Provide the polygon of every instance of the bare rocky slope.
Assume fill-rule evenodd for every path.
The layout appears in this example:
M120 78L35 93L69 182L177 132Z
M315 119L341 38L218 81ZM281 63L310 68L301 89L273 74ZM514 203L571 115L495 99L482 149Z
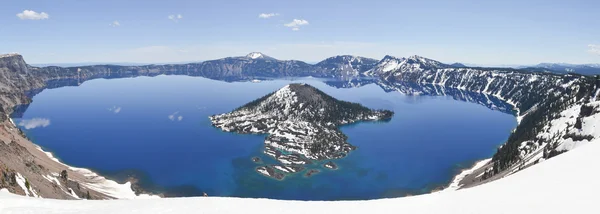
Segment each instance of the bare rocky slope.
M458 68L419 56L400 58L388 56L373 65L373 60L348 56L334 57L315 65L293 60L279 60L255 53L242 57L234 57L191 64L131 66L104 65L73 67L35 67L27 65L19 54L0 55L0 131L3 143L0 148L0 187L22 194L53 198L75 198L86 197L89 190L91 198L135 198L130 184L118 185L90 171L67 166L49 157L23 135L8 117L17 106L31 102L31 96L44 89L72 85L78 85L87 80L98 78L118 78L167 74L198 76L228 81L264 78L314 76L341 78L371 77L383 88L409 94L447 94L451 90L479 94L475 96L462 96L468 98L479 96L482 100L501 100L510 105L519 122L518 126L489 162L461 180L461 186L466 187L483 183L508 175L598 138L600 134L597 127L600 110L599 92L600 80L596 77L571 74L539 73L516 69L472 68ZM63 169L69 174L66 179L60 180Z

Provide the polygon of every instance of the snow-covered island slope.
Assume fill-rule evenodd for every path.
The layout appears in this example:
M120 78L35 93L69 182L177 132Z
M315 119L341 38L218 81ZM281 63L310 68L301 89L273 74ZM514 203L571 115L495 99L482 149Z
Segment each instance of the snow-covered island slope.
M229 113L211 116L210 119L213 125L225 131L241 133L269 134L265 141L266 146L265 153L279 161L283 165L269 166L263 166L256 169L260 173L278 179L283 179L285 175L281 173L294 173L303 169L302 165L307 164L314 160L336 159L344 157L355 148L346 141L347 137L339 130L337 126L362 121L385 120L393 117L393 112L386 110L372 110L358 104L338 100L307 84L290 84L277 91L249 103Z
M600 190L600 162L597 157L600 152L600 141L596 141L495 182L467 189L400 198L363 201L286 201L263 199L251 199L208 197L133 200L87 201L69 201L49 199L41 199L19 196L0 191L0 213L167 213L259 213L263 214L298 213L388 213L435 214L444 213L451 214L478 213L493 214L530 214L534 213L555 214L575 213L580 214L595 214L600 212L596 196Z

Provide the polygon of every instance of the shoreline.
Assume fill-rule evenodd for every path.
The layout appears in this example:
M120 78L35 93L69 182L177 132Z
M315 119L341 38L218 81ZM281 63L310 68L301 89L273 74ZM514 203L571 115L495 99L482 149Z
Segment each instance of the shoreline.
M73 199L79 199L86 198L79 195L75 194L72 188L63 186L59 181L59 173L64 169L68 174L68 180L65 180L65 183L72 181L89 191L95 192L94 198L103 199L132 199L159 198L159 195L141 194L137 195L132 187L133 183L129 181L122 184L107 178L89 169L71 166L62 162L55 157L53 153L43 150L42 147L36 144L31 140L25 134L9 115L6 115L8 119L4 124L8 133L1 133L10 140L11 144L15 143L30 153L32 159L42 168L47 169L48 174L46 175L41 172L38 174L28 175L29 180L34 180L37 175L48 181L56 188L60 189ZM31 192L36 188L44 188L38 187L32 184ZM52 196L59 197L58 195L45 196L52 199Z
M473 173L487 165L492 159L493 158L488 158L486 159L476 161L469 167L463 168L459 173L454 176L451 182L442 189L438 191L434 191L430 193L436 193L459 190L466 186L471 187L464 183L465 179L471 175Z

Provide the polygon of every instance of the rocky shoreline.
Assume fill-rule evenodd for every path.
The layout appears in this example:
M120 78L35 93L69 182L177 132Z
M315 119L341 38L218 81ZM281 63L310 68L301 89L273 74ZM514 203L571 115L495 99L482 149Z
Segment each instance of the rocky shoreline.
M146 198L153 196L143 194L136 194L136 192L140 193L144 192L138 188L135 192L133 182L128 182L121 184L106 178L88 169L69 166L61 162L50 153L45 151L40 147L30 141L18 127L10 120L0 123L0 141L0 164L4 166L0 168L1 174L11 174L6 172L15 171L15 176L29 184L24 187L21 185L16 185L12 182L8 182L0 186L1 188L5 188L14 193L36 197L64 199L123 199Z

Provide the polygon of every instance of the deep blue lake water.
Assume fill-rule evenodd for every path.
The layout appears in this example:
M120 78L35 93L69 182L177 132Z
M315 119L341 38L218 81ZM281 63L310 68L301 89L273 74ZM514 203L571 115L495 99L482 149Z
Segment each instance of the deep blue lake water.
M50 123L30 123L25 132L35 143L52 152L67 164L91 169L109 174L132 169L147 175L146 180L162 187L194 187L213 196L262 197L281 199L319 200L364 199L401 196L422 193L448 183L459 169L467 166L477 160L491 157L498 146L505 141L516 124L514 116L478 105L441 96L407 96L397 92L387 93L375 84L354 88L337 88L329 86L318 79L275 80L258 83L244 82L229 83L197 77L175 76L160 76L108 80L100 79L85 82L79 86L45 90L33 98L33 102L21 118L14 120L17 124L37 117ZM345 126L340 129L349 137L349 142L359 148L346 158L335 161L341 169L335 171L323 169L315 176L306 179L301 172L280 182L254 172L256 165L250 159L256 155L268 163L273 160L262 154L264 135L243 135L223 132L211 126L208 116L226 112L293 82L306 82L339 99L360 103L368 107L394 110L395 114L391 121L362 123Z

